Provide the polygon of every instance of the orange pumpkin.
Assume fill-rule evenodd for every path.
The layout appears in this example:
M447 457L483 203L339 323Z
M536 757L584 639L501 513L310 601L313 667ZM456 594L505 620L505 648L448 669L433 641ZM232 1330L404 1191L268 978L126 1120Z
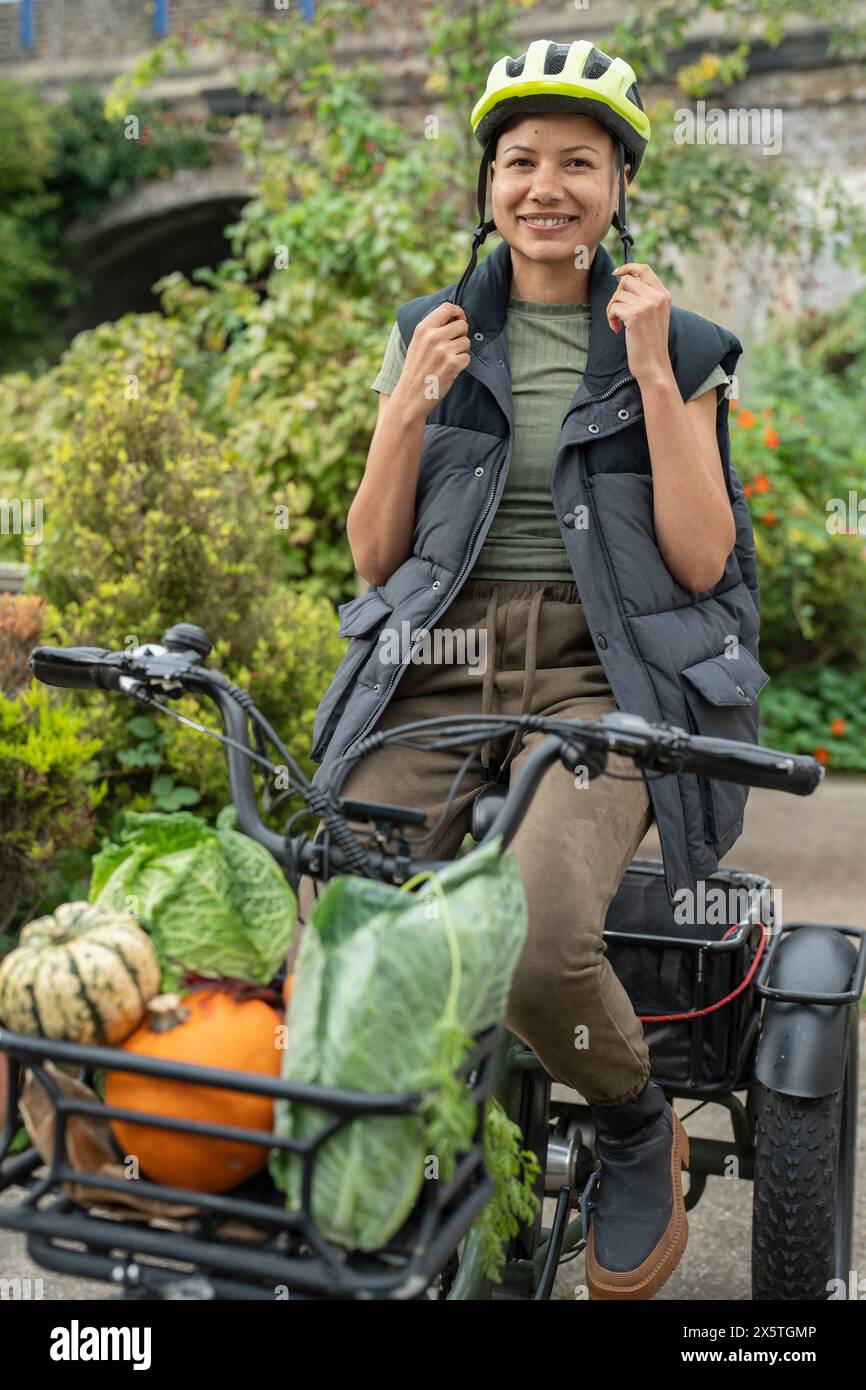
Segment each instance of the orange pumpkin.
M277 1029L283 1021L272 1007L260 999L236 1000L224 989L191 992L185 996L163 995L149 1002L146 1021L122 1043L121 1050L149 1057L277 1076L280 1069ZM114 1118L110 1125L123 1154L137 1157L142 1174L156 1182L214 1193L229 1190L265 1168L269 1147L199 1136ZM268 1097L171 1081L131 1072L111 1071L106 1073L105 1103L157 1115L235 1125L266 1132L272 1129L273 1103Z
M286 1007L288 1007L292 994L294 983L294 973L286 975L283 986L283 1000Z

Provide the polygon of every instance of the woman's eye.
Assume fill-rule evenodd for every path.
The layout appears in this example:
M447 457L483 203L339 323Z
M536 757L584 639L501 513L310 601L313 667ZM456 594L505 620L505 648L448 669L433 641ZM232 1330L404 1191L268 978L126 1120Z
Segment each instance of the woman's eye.
M517 157L510 163L509 167L515 167L531 163L526 157ZM579 164L588 167L592 167L588 161L579 157L575 157L574 159L569 161L569 164Z

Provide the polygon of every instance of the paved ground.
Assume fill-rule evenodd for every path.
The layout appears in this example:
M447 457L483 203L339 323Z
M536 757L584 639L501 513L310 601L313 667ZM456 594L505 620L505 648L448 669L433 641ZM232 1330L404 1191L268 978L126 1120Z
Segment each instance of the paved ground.
M866 778L827 781L811 797L801 798L759 790L751 793L745 833L725 865L765 874L782 892L782 914L787 921L803 919L866 926ZM689 1216L690 1236L684 1259L658 1297L667 1300L747 1300L750 1296L751 1184L710 1176L703 1198ZM42 1278L42 1297L57 1300L105 1298L105 1287L40 1270L29 1261L21 1238L0 1230L0 1278ZM727 1113L718 1106L707 1106L688 1125L689 1132L717 1139L731 1136ZM861 1177L856 1202L853 1267L866 1274L866 1191ZM583 1259L579 1257L562 1268L557 1285L557 1298L570 1299L583 1279ZM651 833L639 851L643 857L658 857L658 842ZM866 1143L862 1112L866 1103L866 1078L861 1084L860 1156ZM692 1102L677 1102L677 1110L684 1116L692 1107Z

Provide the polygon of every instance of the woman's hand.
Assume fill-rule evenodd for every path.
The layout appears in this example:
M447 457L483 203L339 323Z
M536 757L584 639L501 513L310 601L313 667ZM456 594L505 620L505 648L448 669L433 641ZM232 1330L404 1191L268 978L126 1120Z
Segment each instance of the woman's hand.
M673 375L668 346L671 294L650 266L644 263L629 263L614 269L613 274L619 276L619 284L607 307L608 321L614 333L626 328L626 346L629 369L639 384L668 380Z
M447 302L439 305L417 325L407 351L400 378L391 399L407 416L424 419L447 393L457 376L470 362L470 343L467 320L463 308Z

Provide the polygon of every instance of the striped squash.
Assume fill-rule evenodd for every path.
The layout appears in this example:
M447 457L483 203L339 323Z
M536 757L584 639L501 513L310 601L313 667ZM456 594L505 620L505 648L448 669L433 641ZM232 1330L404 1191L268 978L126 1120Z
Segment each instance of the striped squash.
M159 993L162 966L149 937L132 917L84 901L59 905L54 914L37 919L22 928L19 945L0 963L0 1020L9 1029L26 1035L86 1043L113 1044L125 1039L143 1020L146 1002Z

